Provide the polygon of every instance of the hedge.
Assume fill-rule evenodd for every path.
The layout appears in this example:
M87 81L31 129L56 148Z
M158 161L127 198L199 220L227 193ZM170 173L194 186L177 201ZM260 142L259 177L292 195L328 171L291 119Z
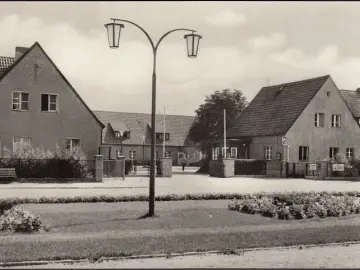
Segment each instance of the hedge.
M360 199L360 192L356 191L351 191L349 192L303 192L281 193L258 193L252 194L230 193L213 193L191 194L174 194L160 195L155 197L155 201L173 201L196 200L239 200L259 198L267 197L276 198L277 201L284 202L301 202L303 196L313 196L317 197L322 196L326 196L330 195L336 197L346 196L359 197ZM105 203L124 202L148 201L148 194L139 194L141 195L121 196L110 196L106 195L82 197L81 196L71 197L51 197L29 198L16 198L0 199L0 206L3 204L41 204L64 203L92 203L101 202Z

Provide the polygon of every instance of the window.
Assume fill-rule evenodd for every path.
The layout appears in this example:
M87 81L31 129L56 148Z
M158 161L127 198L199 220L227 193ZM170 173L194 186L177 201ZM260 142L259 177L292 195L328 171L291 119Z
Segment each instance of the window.
M324 127L324 113L316 113L315 116L315 127Z
M265 159L268 160L272 160L272 147L270 146L266 146L265 149Z
M346 148L346 158L348 159L352 159L354 156L354 149L352 148Z
M171 152L165 152L165 157L171 157Z
M155 158L156 160L159 159L159 153L160 152L156 151L156 155Z
M15 149L21 146L26 145L30 145L31 143L31 138L29 137L14 137L13 140L13 149Z
M66 149L70 151L72 151L76 149L74 148L81 147L80 139L76 138L67 138L66 141Z
M164 136L164 134L162 133L156 133L156 138L160 140L163 140ZM165 133L165 140L169 140L170 138L170 134L169 133Z
M299 146L299 161L308 161L309 155L309 147L307 146Z
M42 94L41 97L41 111L54 112L56 112L58 109L58 95L56 94Z
M129 152L129 156L131 160L135 160L136 158L136 151L130 150Z
M116 150L116 157L121 156L121 154L120 150Z
M13 92L12 95L12 108L13 110L22 111L28 111L29 109L29 93L19 92Z
M125 131L123 134L123 138L128 139L130 138L130 131Z
M231 158L237 158L237 147L231 147Z
M227 155L226 155L228 152L229 148L228 147L224 148L223 146L222 149L222 156L223 158L227 158ZM226 148L226 153L225 154L225 150Z
M334 158L338 153L339 152L339 148L334 147L330 147L329 152L329 156L330 158Z
M340 115L336 114L333 114L331 120L331 127L334 127L339 128L340 126Z
M219 155L219 147L215 147L217 148L213 148L213 155L212 159L215 160L217 160Z

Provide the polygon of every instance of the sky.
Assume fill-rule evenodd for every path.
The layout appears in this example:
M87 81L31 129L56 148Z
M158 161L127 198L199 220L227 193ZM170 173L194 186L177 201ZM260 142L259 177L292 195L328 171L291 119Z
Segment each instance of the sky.
M197 58L188 58L184 36L188 32L176 32L164 39L159 48L157 59L157 112L163 112L165 105L167 114L194 115L194 111L204 102L205 96L224 89L239 89L251 101L261 87L330 74L340 89L357 89L360 84L360 2L288 2L284 1L252 2L201 1L165 2L109 2L105 1L91 2L0 2L0 56L15 56L15 46L31 47L37 40L92 110L100 110L151 113L152 54L150 45L144 34L134 26L127 23L121 33L119 49L109 49L105 25L112 18L131 20L145 28L155 42L166 32L175 28L190 28L202 35Z

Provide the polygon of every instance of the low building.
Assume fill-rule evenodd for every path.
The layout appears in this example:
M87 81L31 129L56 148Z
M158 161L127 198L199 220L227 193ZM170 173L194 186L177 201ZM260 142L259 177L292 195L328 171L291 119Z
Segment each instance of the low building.
M331 158L338 154L351 158L360 156L360 130L359 126L360 112L360 91L340 91L330 76L328 75L315 78L272 86L263 87L243 112L237 122L227 131L228 151L234 158L246 158L271 161L278 160L296 163L314 162L327 158Z
M103 125L85 103L37 41L30 48L20 47L15 47L15 57L0 57L0 143L0 157L5 147L10 150L18 143L28 143L35 147L41 147L46 150L55 150L57 146L64 149L70 149L76 146L80 146L90 160L98 153L98 148L101 144L101 137Z
M118 112L100 111L94 111L95 115L100 119L105 126L103 133L102 144L100 152L104 157L104 159L115 159L119 155L123 155L128 159L132 159L141 162L150 162L151 130L151 114ZM189 131L194 120L196 118L192 116L172 115L166 115L165 120L165 138L164 137L164 116L160 114L156 114L156 160L163 156L163 140L165 139L165 157L171 156L173 160L173 164L177 164L181 155L185 154L190 164L201 159L201 154L197 149L196 144L191 141L189 137Z

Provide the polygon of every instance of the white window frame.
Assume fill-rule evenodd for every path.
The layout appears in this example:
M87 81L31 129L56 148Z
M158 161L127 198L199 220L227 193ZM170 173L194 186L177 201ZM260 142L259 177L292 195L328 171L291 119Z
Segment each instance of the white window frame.
M213 147L213 160L217 160L219 155L219 147L215 147L214 149Z
M354 158L354 148L346 148L346 159L349 159Z
M58 112L59 110L59 94L55 93L41 93L41 106L40 110L43 112ZM42 110L42 97L43 95L47 95L48 97L48 110L46 111ZM50 96L56 96L56 108L55 110L51 110L50 107L51 104L55 104L52 102L50 102Z
M222 155L223 156L221 157L226 158L228 157L226 155L229 148L230 147L224 147L226 148L222 147L221 149L222 153L221 151Z
M330 147L329 151L330 153L329 157L331 158L335 158L335 157L339 152L339 148L337 147ZM335 155L335 149L337 149L337 153Z
M301 158L299 157L299 161L308 161L309 159L309 146L299 146L299 155L300 157L300 150L301 152ZM304 157L305 155L305 159Z
M11 107L13 111L29 111L30 107L29 109L30 94L29 92L19 91L12 91L12 94ZM23 97L22 96L23 94L27 94L28 95L27 106L28 104L28 109L24 109L22 108L23 100L22 101ZM18 103L16 103L19 107L18 109L14 109L14 94L19 94Z
M121 151L118 149L116 149L116 154L115 152L116 156L116 157L121 156Z
M332 114L331 119L331 127L334 128L340 128L341 126L341 115L339 114Z
M237 147L231 147L230 152L230 156L231 158L235 158L236 160L238 151ZM233 150L235 150L234 152L234 156L233 154Z
M265 160L272 160L272 146L266 146L265 149Z
M325 119L324 113L315 113L315 127L324 127L324 117ZM321 116L323 117L322 122L323 123L321 123L320 119L321 121Z
M129 157L131 160L135 160L136 158L136 151L134 150L129 150Z
M81 148L81 139L76 137L66 137L66 150L71 151L73 151L74 146L73 145L73 141L75 140L79 140L79 148ZM68 144L69 143L67 143L69 139L70 143L70 147L69 149L67 148Z

